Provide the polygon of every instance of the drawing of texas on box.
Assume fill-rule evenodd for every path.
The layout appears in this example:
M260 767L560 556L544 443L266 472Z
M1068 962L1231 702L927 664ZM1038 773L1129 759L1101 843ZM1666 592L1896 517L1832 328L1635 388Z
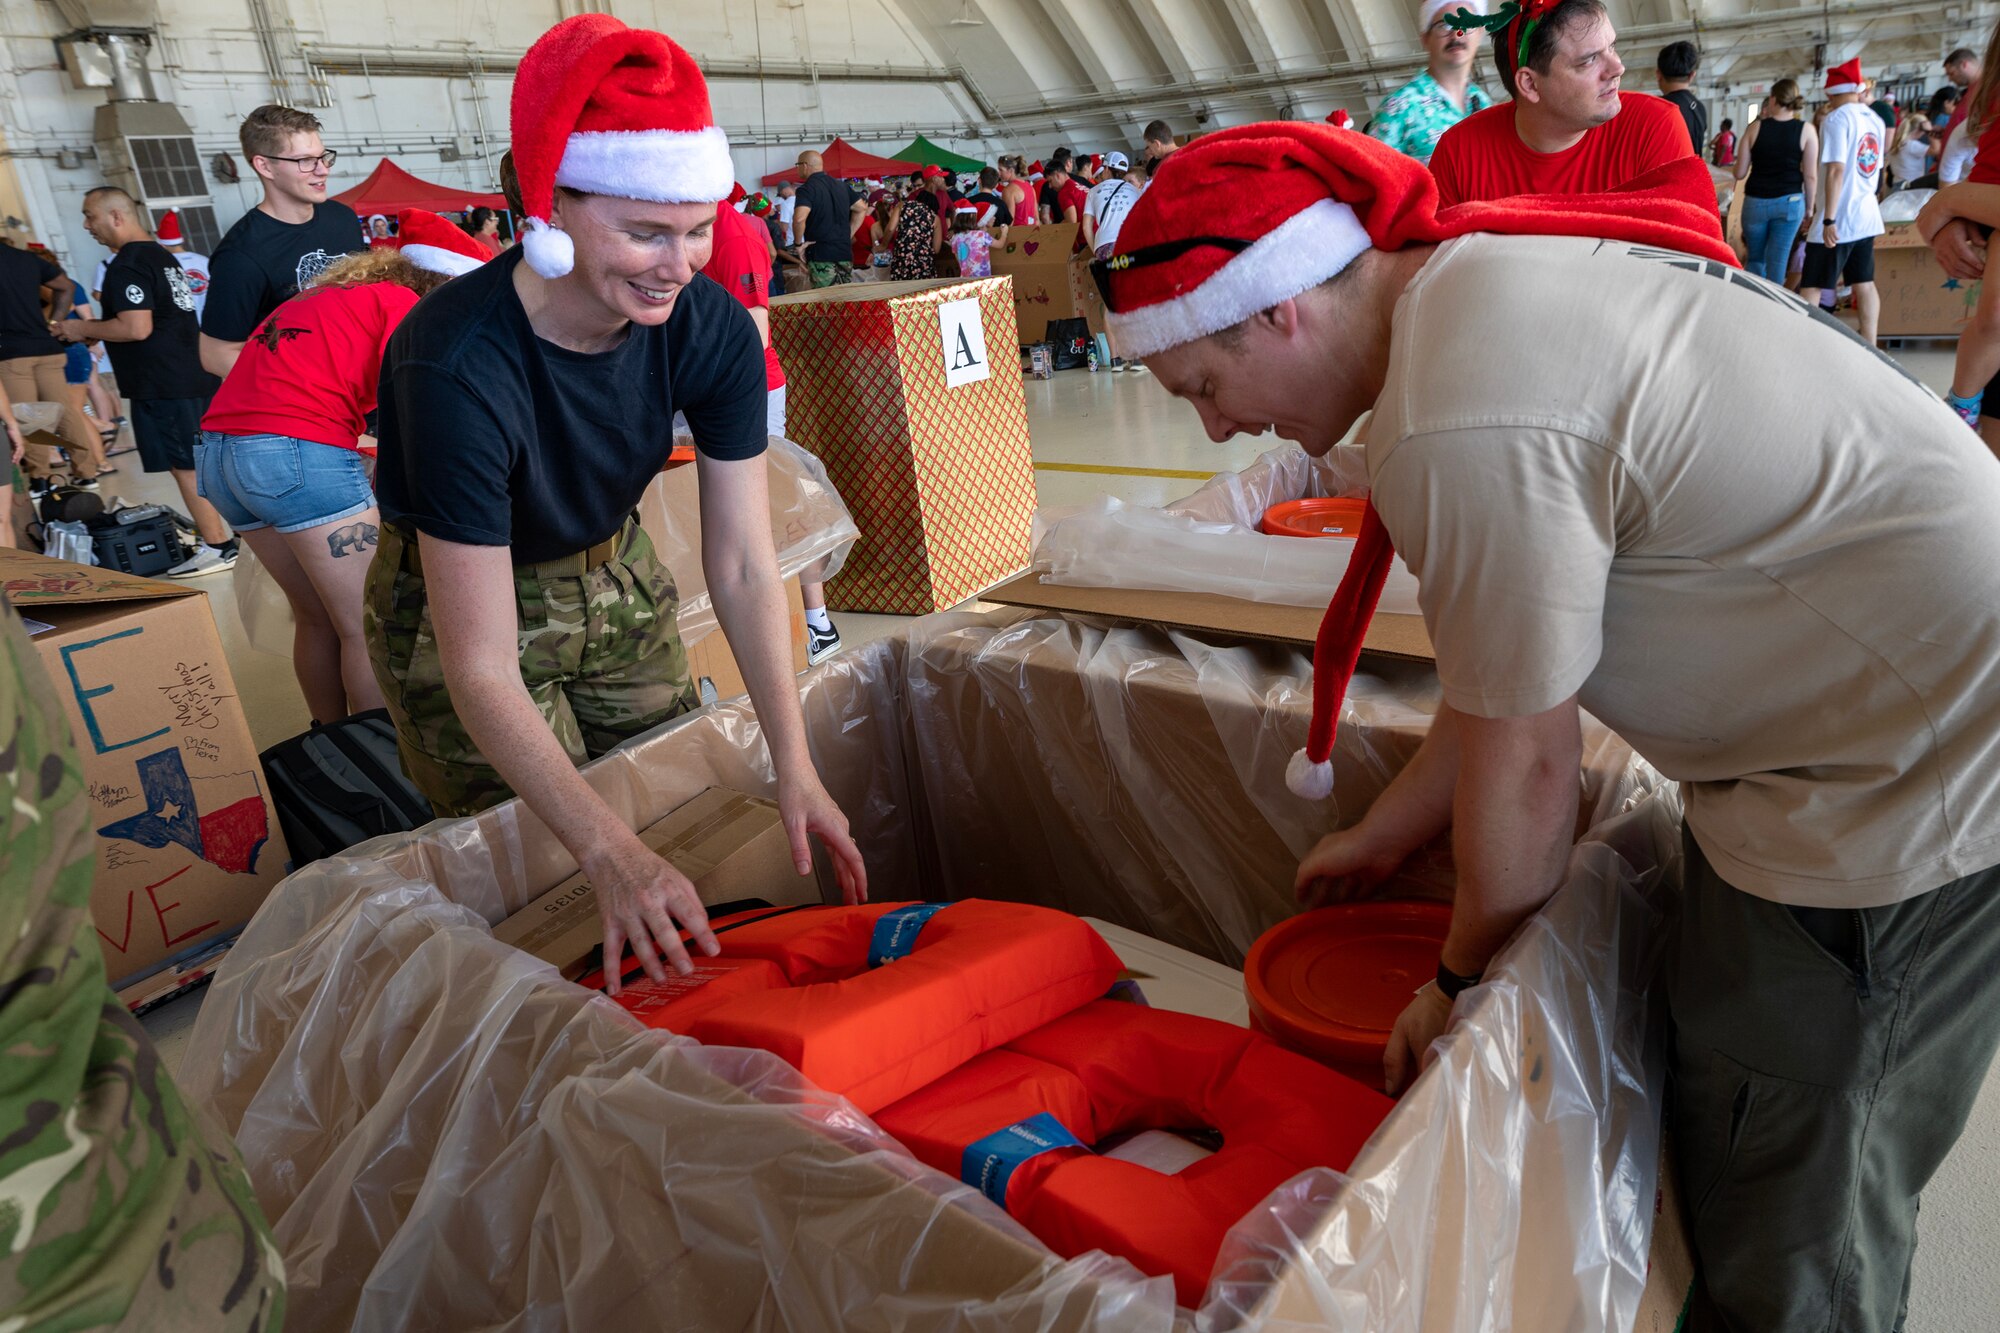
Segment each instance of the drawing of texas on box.
M146 804L144 812L99 827L102 837L128 840L153 849L163 849L170 843L180 844L199 858L229 873L251 873L268 835L268 810L254 775L241 773L191 780L179 747L171 746L136 760L135 769Z

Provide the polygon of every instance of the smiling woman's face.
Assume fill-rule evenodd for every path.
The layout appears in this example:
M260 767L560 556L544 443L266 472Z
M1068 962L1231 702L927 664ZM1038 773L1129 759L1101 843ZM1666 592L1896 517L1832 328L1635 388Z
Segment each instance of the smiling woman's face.
M576 252L572 278L610 312L640 325L657 325L668 320L680 292L710 260L717 206L713 203L656 203L557 191L552 223L569 233Z

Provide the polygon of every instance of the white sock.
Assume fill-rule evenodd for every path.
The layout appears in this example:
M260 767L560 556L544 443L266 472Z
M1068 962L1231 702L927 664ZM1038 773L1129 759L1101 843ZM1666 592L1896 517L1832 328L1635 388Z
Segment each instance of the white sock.
M831 633L833 629L829 614L824 606L805 608L805 617L808 625L822 633Z

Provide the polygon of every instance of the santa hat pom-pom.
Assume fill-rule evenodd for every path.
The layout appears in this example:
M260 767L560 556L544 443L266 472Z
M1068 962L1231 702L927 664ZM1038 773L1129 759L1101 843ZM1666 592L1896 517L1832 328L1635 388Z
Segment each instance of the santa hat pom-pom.
M526 261L535 272L544 278L552 279L564 276L572 271L574 264L574 248L572 238L564 231L530 218L526 225L526 233L521 242Z
M1311 760L1305 749L1301 748L1294 753L1288 764L1286 772L1286 785L1295 795L1308 800L1325 800L1332 794L1334 783L1334 767L1330 760L1317 762Z

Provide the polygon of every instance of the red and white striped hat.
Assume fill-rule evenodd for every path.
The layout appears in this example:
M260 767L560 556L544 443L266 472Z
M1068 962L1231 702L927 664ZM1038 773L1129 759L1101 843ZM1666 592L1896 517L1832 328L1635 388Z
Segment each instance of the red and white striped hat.
M549 222L556 186L621 198L668 203L719 203L736 183L726 136L715 123L706 82L692 56L662 33L632 28L605 14L582 14L556 24L533 45L518 66L512 100L513 157L525 212L523 246L527 263L543 277L563 277L574 265L572 239Z
M397 214L399 250L417 267L454 277L468 273L486 263L491 255L459 227L436 213L419 209L406 209Z

